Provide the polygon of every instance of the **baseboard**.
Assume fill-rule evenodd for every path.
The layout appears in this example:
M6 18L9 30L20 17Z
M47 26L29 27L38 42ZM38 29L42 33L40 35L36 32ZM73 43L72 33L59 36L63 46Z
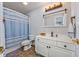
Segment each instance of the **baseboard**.
M16 50L22 47L19 45L18 46L6 49L5 48L5 52L4 56L7 56L5 55Z

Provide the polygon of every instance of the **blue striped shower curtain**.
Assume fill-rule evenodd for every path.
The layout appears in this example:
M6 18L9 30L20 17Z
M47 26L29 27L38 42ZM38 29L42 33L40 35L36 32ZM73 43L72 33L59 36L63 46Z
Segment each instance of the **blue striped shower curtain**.
M5 22L4 20L5 28L5 41L6 39L5 44L6 49L9 48L14 47L18 45L20 45L20 44L22 41L27 39L29 34L29 28L28 17L20 13L10 9L6 8L4 8L4 14L3 12L4 16L4 18Z

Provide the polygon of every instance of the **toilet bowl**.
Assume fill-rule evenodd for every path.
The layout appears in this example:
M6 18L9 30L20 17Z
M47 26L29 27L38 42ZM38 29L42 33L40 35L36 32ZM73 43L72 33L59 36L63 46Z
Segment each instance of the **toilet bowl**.
M32 42L34 40L35 36L31 35L29 35L29 39L27 39L23 41L22 41L21 45L23 46L23 50L27 50L31 48Z

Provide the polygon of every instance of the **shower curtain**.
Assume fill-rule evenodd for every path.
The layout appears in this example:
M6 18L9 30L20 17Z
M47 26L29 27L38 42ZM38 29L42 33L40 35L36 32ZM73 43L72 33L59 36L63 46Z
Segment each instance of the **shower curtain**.
M5 48L7 49L13 47L14 47L21 44L22 41L28 39L29 32L29 28L28 17L25 15L10 9L6 8L4 8L3 12L4 10L3 14L4 16L4 20L5 34Z

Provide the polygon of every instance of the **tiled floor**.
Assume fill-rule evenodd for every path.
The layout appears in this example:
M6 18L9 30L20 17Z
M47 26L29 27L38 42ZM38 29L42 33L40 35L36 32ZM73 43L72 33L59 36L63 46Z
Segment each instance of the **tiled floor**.
M5 56L8 57L41 57L41 56L35 53L35 47L33 45L32 48L28 49L30 50L24 51L21 49L19 49L10 53Z

